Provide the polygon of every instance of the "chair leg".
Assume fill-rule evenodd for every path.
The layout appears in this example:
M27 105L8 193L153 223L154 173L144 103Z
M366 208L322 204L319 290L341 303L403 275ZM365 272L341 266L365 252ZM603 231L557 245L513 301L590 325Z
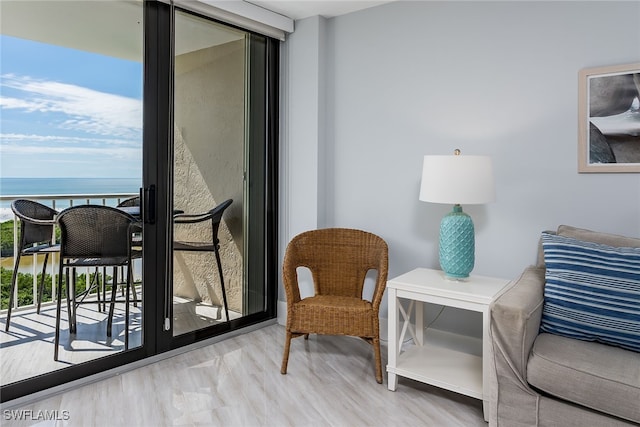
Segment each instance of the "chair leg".
M133 302L133 306L135 307L139 306L137 304L138 300L137 293L135 285L135 283L133 275L133 261L131 261L129 268L130 271L131 269L131 287L134 301Z
M61 310L62 296L61 298L62 291L63 267L62 260L60 260L60 265L58 278L57 289L57 295L56 318L56 325L54 343L54 361L58 360L59 343L60 333L60 324ZM67 288L69 288L69 283L67 280ZM67 299L69 292L67 289ZM69 317L69 325L71 321Z
M72 270L72 275L70 285L67 281L67 295L70 300L71 314L71 323L70 332L75 334L77 331L77 311L78 305L76 301L76 286L77 272L74 267Z
M217 243L214 248L214 251L217 263L220 279L223 299L224 309L225 309L226 321L228 322L230 321L228 308L226 292L224 282L223 273L220 256L219 251Z
M115 303L116 299L117 283L117 268L119 267L114 267L114 271L113 275L112 284L111 300L109 310L108 322L107 327L107 336L110 337L112 336L112 324L114 312Z
M44 285L45 279L46 269L49 256L49 253L45 253L45 257L43 262L43 266L40 283L38 292L37 307L37 314L40 314L41 304L43 296Z
M71 294L71 285L68 267L65 271L65 281L66 289L67 313L68 317L69 329L70 333L74 332L73 328L73 324L72 319L73 321ZM58 298L61 298L61 293L58 293ZM72 269L74 274L75 274L75 269Z
M135 282L132 273L131 280L131 284L130 288L133 295L133 306L136 307L138 306L137 303L138 302L137 293L135 286ZM127 273L128 275L128 271L132 268L132 266L130 267L125 267L121 267L121 273L124 277L125 272L125 268L126 268ZM124 287L122 290L122 296L124 296Z
M375 364L376 376L376 380L379 384L383 384L382 365L380 347L380 341L378 337L372 339L372 343L374 348Z
M8 308L5 329L8 333L9 330L11 314L13 303L15 291L17 287L17 276L21 255L21 251L18 251L16 258L11 281L10 295L8 304Z
M124 267L120 267L121 278L122 277L124 277L125 273ZM124 297L124 288L125 287L121 288L121 296Z
M129 321L130 309L129 305L130 301L130 292L132 272L131 268L128 267L127 270L126 294L125 301L125 350L128 350L129 346Z
M290 345L292 337L292 332L288 331L287 330L285 340L285 344L281 369L281 374L286 374L287 372L288 361L290 349Z
M101 306L102 298L104 298L103 294L101 298L101 283L100 276L99 267L96 267L94 275L94 278L92 282L92 287L95 282L96 290L96 292L98 311L101 312Z

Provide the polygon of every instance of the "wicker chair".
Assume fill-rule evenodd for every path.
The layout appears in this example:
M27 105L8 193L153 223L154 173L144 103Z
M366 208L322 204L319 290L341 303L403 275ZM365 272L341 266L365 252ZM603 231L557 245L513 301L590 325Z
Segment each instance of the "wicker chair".
M60 260L57 287L57 301L54 360L58 361L58 355L60 332L62 283L63 273L66 269L67 302L70 307L69 324L70 333L76 333L76 309L80 303L100 303L100 299L84 301L91 288L87 285L87 290L78 295L75 291L75 274L70 282L67 270L83 267L113 267L113 281L106 336L111 337L112 323L118 280L117 267L127 267L125 311L125 351L129 347L129 312L131 280L131 261L142 254L132 246L132 234L139 231L140 225L134 217L116 208L98 205L81 205L66 209L58 215L57 222L61 231Z
M140 205L140 196L135 196L121 201L117 206L118 207L139 207Z
M375 372L377 383L383 383L379 333L379 308L386 285L388 270L388 246L382 238L364 231L340 228L330 228L305 232L293 238L286 249L283 267L283 278L287 301L286 337L281 372L286 375L291 339L303 335L307 340L309 334L346 335L359 337L373 345L375 360ZM306 267L311 271L315 290L315 295L301 299L297 271L297 267ZM363 289L366 275L369 270L377 270L377 277L371 302L363 299Z
M42 273L37 296L37 313L40 313L47 263L50 254L59 251L59 245L53 244L53 233L55 221L55 216L58 212L51 208L34 201L23 199L18 199L12 202L11 208L16 217L20 219L20 238L15 260L11 283L9 302L5 327L6 332L9 330L14 294L17 287L17 275L20 262L21 256L25 255L44 254L44 259Z
M116 207L125 212L137 218L141 217L140 208L141 204L141 200L140 196L134 196L119 202ZM142 236L140 234L133 236L132 242L134 246L141 244L141 240ZM132 288L134 300L134 306L138 307L136 302L137 296L135 286ZM124 268L125 267L121 267L121 277L125 277ZM103 272L105 278L107 273L104 273L104 267Z

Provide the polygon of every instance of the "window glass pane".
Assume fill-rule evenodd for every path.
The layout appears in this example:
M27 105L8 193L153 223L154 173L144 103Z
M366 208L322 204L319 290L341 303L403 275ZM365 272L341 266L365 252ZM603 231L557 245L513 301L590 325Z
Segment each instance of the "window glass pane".
M175 19L174 112L174 211L179 212L174 218L173 300L173 332L177 335L225 322L228 314L231 319L243 316L243 291L245 284L244 228L245 216L245 146L246 72L247 60L246 45L247 33L177 10ZM217 206L224 210L221 217L207 215ZM190 216L202 213L201 217Z
M0 6L0 130L0 220L2 224L2 257L0 333L0 376L3 385L123 352L125 341L125 299L119 288L113 312L111 334L107 334L109 319L109 303L114 282L121 288L128 271L132 271L138 300L142 295L142 272L139 258L134 261L131 269L93 266L76 269L76 297L80 301L83 290L90 289L83 302L67 311L67 285L63 286L58 358L54 360L54 340L56 325L56 284L59 278L60 250L53 247L47 260L41 310L38 314L39 276L45 261L45 254L24 256L20 259L14 297L10 298L13 266L20 250L20 225L28 220L18 221L11 211L11 204L19 196L60 211L84 204L115 206L126 199L137 195L142 183L142 153L143 3L138 1L79 2L57 1L1 1ZM128 347L135 348L142 344L142 304L130 307ZM113 231L116 219L100 230L93 220L81 236L107 229L109 234L97 234L92 243L102 242L101 249L115 241ZM71 331L69 317L76 317L76 331ZM62 237L58 226L54 238L58 243ZM7 321L9 304L12 308L11 319Z

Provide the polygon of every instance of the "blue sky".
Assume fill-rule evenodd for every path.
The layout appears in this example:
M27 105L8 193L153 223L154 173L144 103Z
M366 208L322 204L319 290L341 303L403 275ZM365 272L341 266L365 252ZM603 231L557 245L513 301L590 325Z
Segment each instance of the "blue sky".
M142 63L0 35L0 177L111 177L132 178L141 177L142 153Z

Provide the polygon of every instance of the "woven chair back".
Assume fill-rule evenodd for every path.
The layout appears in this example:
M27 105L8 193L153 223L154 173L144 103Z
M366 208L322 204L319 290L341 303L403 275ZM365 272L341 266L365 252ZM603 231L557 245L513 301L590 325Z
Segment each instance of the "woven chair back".
M97 258L118 257L128 257L131 241L131 225L136 221L134 217L115 208L98 205L83 205L69 208L61 212L57 219L61 232L61 258L84 258L93 257Z
M120 207L133 207L140 206L140 198L139 196L135 196L128 199L126 199L120 202L117 206Z
M18 199L12 202L11 209L21 222L21 231L22 247L30 246L35 243L50 243L52 238L54 225L53 220L58 212L52 208L31 200L23 199ZM49 221L50 223L41 224L40 221Z
M305 232L293 238L288 246L285 257L284 268L288 269L300 267L308 267L312 273L316 295L327 295L357 297L362 297L363 288L367 272L372 269L386 272L388 260L388 250L386 242L377 235L360 230L340 228L329 228Z

